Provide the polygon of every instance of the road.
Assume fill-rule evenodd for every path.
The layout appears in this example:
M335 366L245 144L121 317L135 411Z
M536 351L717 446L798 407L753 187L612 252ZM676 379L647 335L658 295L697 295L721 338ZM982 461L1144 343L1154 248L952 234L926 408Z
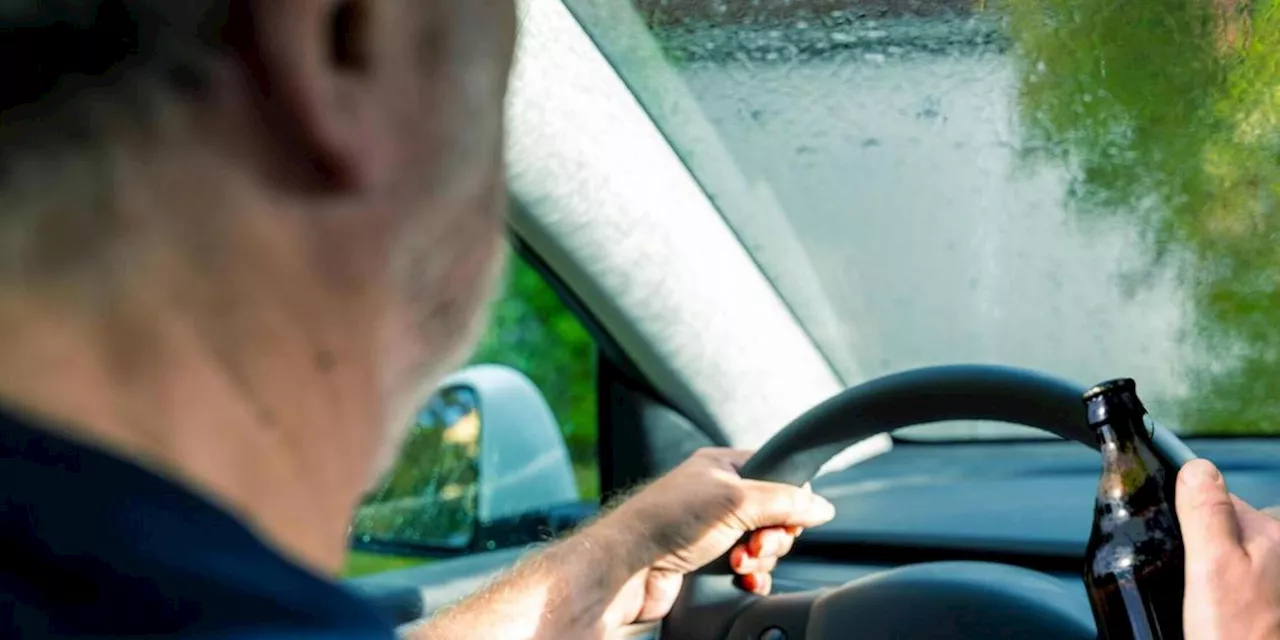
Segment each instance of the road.
M1136 229L1087 222L1067 205L1069 175L1066 167L1024 160L1017 123L1015 62L1004 46L970 24L913 26L866 21L837 29L744 29L665 34L667 50L675 52L688 85L747 177L769 185L810 256L841 322L873 340L876 353L851 355L860 370L873 375L934 363L995 362L1039 368L1085 382L1131 375L1157 407L1186 393L1181 372L1193 361L1191 346L1183 339L1185 300L1176 281L1167 277L1126 287L1126 277L1144 264Z
M729 24L745 20L780 19L795 19L799 17L819 17L834 14L855 14L865 18L875 19L907 15L919 16L936 15L943 12L968 14L976 4L973 0L752 0L748 2L717 0L631 0L649 24L664 25L677 25L690 22Z

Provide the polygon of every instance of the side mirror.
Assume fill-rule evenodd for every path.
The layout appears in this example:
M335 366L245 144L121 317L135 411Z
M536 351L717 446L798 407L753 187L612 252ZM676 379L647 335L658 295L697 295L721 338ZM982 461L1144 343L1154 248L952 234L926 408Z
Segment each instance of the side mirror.
M594 514L594 506L581 503L571 460L558 424L541 392L526 376L508 367L493 364L469 367L447 378L417 415L394 467L357 511L352 528L353 546L364 549L437 555L449 555L527 544L569 528Z

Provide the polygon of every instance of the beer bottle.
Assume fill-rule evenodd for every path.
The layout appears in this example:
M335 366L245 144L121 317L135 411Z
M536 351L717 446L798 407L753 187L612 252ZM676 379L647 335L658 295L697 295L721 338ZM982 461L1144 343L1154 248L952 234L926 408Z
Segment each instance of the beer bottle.
M1085 393L1088 421L1099 442L1103 466L1096 497L1092 530L1086 551L1084 579L1100 638L1107 640L1167 640L1183 638L1184 550L1180 527L1174 507L1174 483L1177 469L1167 469L1156 456L1144 418L1146 413L1131 379L1104 382Z

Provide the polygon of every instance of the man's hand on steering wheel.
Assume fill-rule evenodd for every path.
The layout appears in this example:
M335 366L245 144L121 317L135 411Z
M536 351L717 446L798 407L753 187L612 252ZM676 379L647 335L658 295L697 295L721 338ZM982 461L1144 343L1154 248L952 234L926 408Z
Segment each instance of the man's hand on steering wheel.
M649 569L628 584L616 602L615 620L646 621L662 618L669 612L681 588L684 575L705 566L731 550L730 565L742 577L744 587L763 595L771 589L770 573L780 557L786 554L803 528L821 525L834 517L834 507L808 488L744 479L737 472L753 452L710 447L696 452L691 458L617 508L591 528L606 531L608 539L646 546L654 560ZM748 532L755 532L743 543L740 539Z

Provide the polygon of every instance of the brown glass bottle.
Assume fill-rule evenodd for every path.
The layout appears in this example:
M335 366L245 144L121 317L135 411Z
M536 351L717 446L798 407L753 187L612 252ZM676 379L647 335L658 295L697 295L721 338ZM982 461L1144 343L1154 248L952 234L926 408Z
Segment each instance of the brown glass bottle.
M1084 579L1101 640L1179 640L1183 638L1184 552L1181 532L1174 507L1174 485L1176 470L1167 469L1155 454L1144 418L1146 412L1130 379L1102 383L1084 395L1089 423L1094 430L1100 446L1103 465L1096 498L1093 525L1085 560Z

